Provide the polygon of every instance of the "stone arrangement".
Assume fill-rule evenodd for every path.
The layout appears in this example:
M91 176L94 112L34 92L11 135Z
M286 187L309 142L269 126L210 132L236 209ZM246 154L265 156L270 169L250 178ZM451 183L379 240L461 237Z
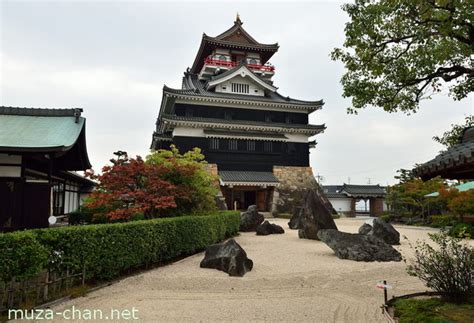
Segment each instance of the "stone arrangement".
M317 240L319 239L317 235L318 231L322 229L332 229L337 230L337 227L332 216L331 210L327 208L324 202L314 190L307 190L302 206L298 213L298 219L293 220L297 225L299 230L298 233L299 237L305 239L312 239Z
M264 221L264 217L262 214L258 213L257 207L256 205L252 205L248 207L247 211L242 213L241 217L240 226L240 231L244 232L248 232L255 231L258 226Z
M300 218L301 220L301 215L302 209L301 207L297 207L294 211L292 216L289 222L288 223L289 228L293 230L295 230L300 229L301 223Z
M398 231L390 224L381 219L375 218L373 222L372 226L366 223L359 228L359 234L371 235L376 237L391 245L400 245L400 235Z
M281 226L274 224L267 222L269 221L264 221L263 223L259 225L256 229L256 234L259 235L281 234L285 233L284 232L284 230Z
M390 245L386 243L382 240L372 235L356 234L342 232L332 229L327 230L319 230L318 234L318 238L329 246L335 253L338 258L343 259L347 259L357 261L384 261L401 261L402 257L400 253Z
M226 242L209 246L206 250L204 259L200 263L200 268L212 268L223 271L229 274L229 276L237 276L242 277L249 271L251 271L253 267L253 261L247 258L247 254L244 250L234 239L231 239Z

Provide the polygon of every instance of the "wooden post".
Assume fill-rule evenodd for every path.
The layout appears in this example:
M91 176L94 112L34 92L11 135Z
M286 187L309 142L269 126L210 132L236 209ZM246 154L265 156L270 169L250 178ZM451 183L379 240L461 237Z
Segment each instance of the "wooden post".
M14 304L15 288L15 278L14 276L10 282L7 297L7 308L9 309L13 308Z
M384 305L387 305L388 300L387 289L386 284L387 286L387 281L385 280L383 281L384 287Z
M48 299L49 285L49 271L50 270L46 271L45 279L44 283L43 296L43 301L46 301Z
M86 267L84 264L83 268L82 277L82 285L85 285L86 271Z

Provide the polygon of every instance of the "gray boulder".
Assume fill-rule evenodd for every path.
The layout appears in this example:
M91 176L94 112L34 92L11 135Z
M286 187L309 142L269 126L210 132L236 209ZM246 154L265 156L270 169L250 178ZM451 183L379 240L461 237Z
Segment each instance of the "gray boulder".
M293 230L295 230L300 229L301 221L300 222L302 209L301 207L297 207L293 213L293 214L289 222L288 223L289 228Z
M400 253L390 245L386 243L382 240L372 235L354 234L342 232L331 229L329 230L319 230L318 235L319 239L327 244L335 253L338 258L359 261L384 261L401 261L402 257Z
M372 231L372 226L370 224L366 223L365 223L359 228L358 233L361 234L365 234L363 235L368 234Z
M314 190L309 190L306 195L301 209L299 213L299 229L298 234L300 238L318 240L317 234L320 229L332 229L337 230L337 227L332 217L332 213L326 206L319 195Z
M398 231L390 224L381 219L377 218L373 220L373 225L366 224L362 225L359 229L359 234L372 235L382 240L388 244L393 245L400 245L400 235Z
M269 223L268 221L264 221L263 223L259 225L256 229L256 234L259 235L281 234L285 233L282 227L275 224Z
M241 216L240 227L240 231L245 232L255 231L259 224L260 225L264 220L264 216L257 211L257 207L256 205L252 205L248 207L247 211L242 213Z
M200 268L212 268L226 272L231 276L244 276L246 272L251 271L253 267L253 261L247 258L247 254L244 250L234 239L231 239L226 242L209 246L206 250L204 259L200 263Z

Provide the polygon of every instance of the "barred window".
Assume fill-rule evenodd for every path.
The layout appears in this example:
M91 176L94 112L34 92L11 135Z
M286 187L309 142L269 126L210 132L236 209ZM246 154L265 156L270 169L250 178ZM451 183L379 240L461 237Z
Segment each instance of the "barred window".
M269 142L264 142L264 152L273 152L273 142L267 141Z
M249 84L235 83L231 83L232 88L232 92L237 93L249 93Z
M209 148L214 150L218 150L219 148L219 139L215 138L210 138L209 144Z
M247 150L250 151L255 151L255 141L251 140L250 140L248 141L247 142Z
M232 139L228 141L228 149L231 150L237 150L238 144L237 140L233 139Z

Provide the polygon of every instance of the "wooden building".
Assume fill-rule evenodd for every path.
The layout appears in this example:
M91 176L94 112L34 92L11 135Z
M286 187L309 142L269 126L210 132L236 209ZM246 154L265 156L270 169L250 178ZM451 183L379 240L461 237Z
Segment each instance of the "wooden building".
M378 185L360 185L345 184L341 185L327 185L323 186L323 190L333 207L338 213L350 216L354 216L357 214L364 215L368 215L376 217L380 216L387 207L385 203L386 189ZM357 207L358 202L362 202L362 207Z
M51 215L60 216L77 210L83 196L92 190L95 183L72 172L91 168L86 149L85 120L81 115L82 109L39 109L8 107L0 107L0 231L8 231L29 228L49 227L48 219Z
M238 16L232 27L216 37L211 37L204 34L192 67L185 70L181 89L174 89L164 86L162 100L151 145L152 149L168 148L173 143L183 152L196 147L201 148L208 162L216 167L220 180L221 189L228 208L244 209L255 203L261 211L270 211L276 202L275 188L285 184L277 174L285 172L306 176L309 165L309 150L316 145L311 137L324 131L325 126L308 124L308 115L324 106L322 100L312 101L297 100L280 94L272 80L276 68L268 62L279 48L278 44L263 44L257 41L244 30L241 20Z
M447 179L474 179L474 126L465 128L459 140L459 143L438 154L436 157L429 161L422 164L413 170L414 175L420 177L425 181L437 176Z

